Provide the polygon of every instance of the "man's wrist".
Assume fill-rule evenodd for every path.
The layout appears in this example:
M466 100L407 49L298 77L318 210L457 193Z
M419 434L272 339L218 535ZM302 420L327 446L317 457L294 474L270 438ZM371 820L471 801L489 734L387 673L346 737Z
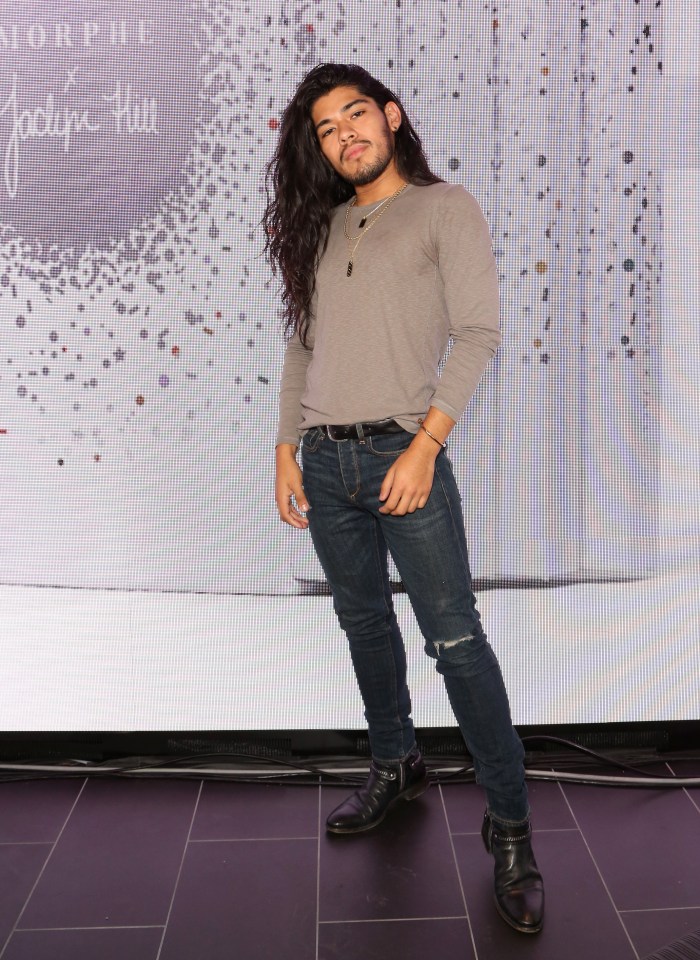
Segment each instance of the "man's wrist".
M411 446L424 456L428 456L435 460L442 449L442 446L432 440L423 430L419 429L414 436Z
M440 448L445 449L446 447L446 441L441 439L426 426L423 420L419 420L419 433L421 431Z
M291 457L292 459L296 459L297 450L299 445L286 442L276 444L275 451L277 459L287 457Z

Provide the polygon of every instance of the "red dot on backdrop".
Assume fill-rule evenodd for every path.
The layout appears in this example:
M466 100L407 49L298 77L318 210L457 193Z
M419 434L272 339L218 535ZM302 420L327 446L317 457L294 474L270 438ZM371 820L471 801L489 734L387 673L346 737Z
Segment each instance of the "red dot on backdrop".
M279 121L275 118L271 118L268 122L268 125L270 129L277 129L279 125Z
M314 27L313 24L307 24L306 27L307 32L311 33L312 32L314 31Z

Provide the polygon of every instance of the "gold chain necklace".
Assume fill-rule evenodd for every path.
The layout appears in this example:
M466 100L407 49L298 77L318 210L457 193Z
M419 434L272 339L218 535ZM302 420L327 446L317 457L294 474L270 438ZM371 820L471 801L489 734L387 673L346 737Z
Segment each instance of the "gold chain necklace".
M344 231L346 239L352 242L358 240L366 223L374 213L389 201L390 197L386 197L381 201L359 220L358 228L362 231L358 236L350 236L347 231L348 224L346 216L346 222L344 226ZM351 200L350 207L356 205ZM356 197L354 199L356 203Z
M350 237L348 233L348 227L350 208L356 204L356 196L351 199L346 208L344 227L344 233L348 243L349 255L349 259L347 267L346 276L351 277L353 270L354 256L361 241L365 235L383 215L392 203L406 188L408 184L404 184L392 195L375 208L368 216L371 216L381 206L382 208L378 214L368 223L357 237ZM361 221L362 226L367 220L366 216ZM354 241L354 246L350 246Z

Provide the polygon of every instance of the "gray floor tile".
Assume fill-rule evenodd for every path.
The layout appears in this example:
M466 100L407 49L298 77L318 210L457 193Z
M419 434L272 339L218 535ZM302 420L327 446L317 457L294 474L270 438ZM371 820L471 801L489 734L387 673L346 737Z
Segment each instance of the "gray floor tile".
M427 957L433 956L442 960L474 960L474 953L467 919L450 920L416 920L321 924L319 940L319 960L385 960L392 957L399 957L403 960L423 960Z
M4 844L0 846L0 950L13 929L18 917L51 850L51 844L22 844L18 845Z
M15 842L54 842L64 824L85 780L67 780L43 780L0 783L0 843Z
M316 943L317 869L317 840L271 840L267 841L217 841L189 844L160 960L273 960L314 960Z
M180 864L199 788L197 782L147 781L89 781L51 857L22 919L22 926L29 928L149 925L164 923Z
M318 836L318 787L269 785L263 784L233 784L210 782L204 784L191 836L192 840L259 838L294 838Z
M463 916L464 909L439 790L433 787L415 801L399 804L379 827L365 833L345 836L326 834L321 838L321 881L320 920L364 920L451 917ZM334 808L347 792L336 788L323 788L323 819Z
M621 914L623 922L640 956L644 957L683 937L700 930L700 908L695 909L646 911Z
M2 960L156 960L162 934L162 929L114 929L104 930L27 931L14 933Z
M614 788L572 785L566 784L564 790L577 820L619 910L659 908L700 907L700 870L698 866L698 852L700 848L700 816L683 790Z

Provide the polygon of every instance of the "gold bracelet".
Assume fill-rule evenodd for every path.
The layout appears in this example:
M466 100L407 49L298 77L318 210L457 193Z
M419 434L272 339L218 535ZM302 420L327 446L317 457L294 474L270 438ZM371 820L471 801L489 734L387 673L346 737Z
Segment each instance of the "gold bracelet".
M441 441L428 430L425 426L422 420L418 420L419 427L434 441L444 449L446 449L447 445L446 441Z

